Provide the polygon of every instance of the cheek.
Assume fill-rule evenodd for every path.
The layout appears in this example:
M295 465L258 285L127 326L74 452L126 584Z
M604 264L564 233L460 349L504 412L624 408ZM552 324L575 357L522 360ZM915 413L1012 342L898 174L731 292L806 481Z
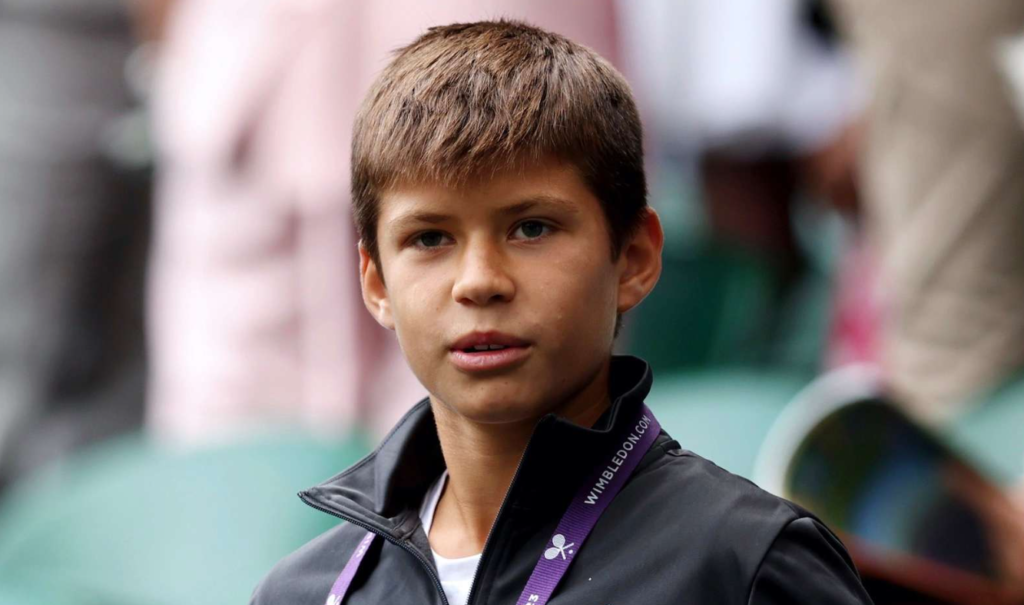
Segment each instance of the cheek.
M388 294L396 333L403 348L408 355L432 341L430 335L438 323L430 319L439 317L443 302L441 291L443 283L442 279L428 271L398 271L389 282L392 286Z
M614 264L597 262L594 257L586 254L564 256L560 261L546 264L545 278L538 284L537 295L544 298L546 306L550 311L549 319L561 328L557 333L564 334L567 341L580 343L604 340L603 334L607 331L609 341L614 327L617 305L617 283Z

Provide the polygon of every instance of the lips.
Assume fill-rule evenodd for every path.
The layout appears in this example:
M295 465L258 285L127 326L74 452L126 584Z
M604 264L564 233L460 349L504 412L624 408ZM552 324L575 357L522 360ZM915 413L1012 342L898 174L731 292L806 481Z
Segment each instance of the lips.
M451 345L449 353L450 359L458 369L468 372L477 372L499 370L515 365L524 360L530 354L530 342L514 336L498 332L474 332L458 339Z
M464 336L455 341L450 348L453 350L471 351L476 350L487 350L511 347L524 347L529 345L528 341L517 337L498 332L491 331L489 332L475 332Z

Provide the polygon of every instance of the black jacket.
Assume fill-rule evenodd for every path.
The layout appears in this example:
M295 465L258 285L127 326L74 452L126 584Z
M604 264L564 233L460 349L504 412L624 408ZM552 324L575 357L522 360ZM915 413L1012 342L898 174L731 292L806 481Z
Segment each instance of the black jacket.
M551 605L785 604L830 605L871 603L843 546L825 526L798 506L773 496L684 449L663 431L617 497L613 500L578 553L551 600ZM445 603L418 511L428 487L443 471L444 465L429 402L423 400L397 426L376 451L343 473L299 495L308 505L348 521L318 537L279 563L255 591L252 605L323 605L335 579L368 528L384 537L375 541L352 585L346 605L425 605ZM612 406L593 428L583 428L551 415L539 421L482 553L469 604L514 605L581 480L585 480L599 452L606 452L620 425L633 419L653 381L646 362L625 357L613 359L611 378Z

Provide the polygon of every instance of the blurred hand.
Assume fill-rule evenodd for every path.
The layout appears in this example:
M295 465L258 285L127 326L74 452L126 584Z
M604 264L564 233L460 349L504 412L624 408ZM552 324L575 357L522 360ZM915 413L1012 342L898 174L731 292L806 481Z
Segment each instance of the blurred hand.
M859 161L864 122L863 117L858 117L841 129L835 137L823 146L801 158L799 164L806 186L819 197L827 201L835 208L845 214L855 216L859 213Z
M172 11L177 0L129 0L128 3L135 22L136 35L140 42L156 42L160 41Z

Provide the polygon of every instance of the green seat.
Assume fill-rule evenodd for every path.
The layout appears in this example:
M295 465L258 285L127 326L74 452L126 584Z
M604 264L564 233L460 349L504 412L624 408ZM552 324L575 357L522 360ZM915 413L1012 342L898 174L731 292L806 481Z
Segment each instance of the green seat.
M323 480L348 466L369 450L364 440L356 438L332 447L292 437L183 454L161 450L138 436L107 443L15 487L0 505L0 604L157 605L246 603L259 580L278 559L341 521L303 505L295 492Z
M737 366L784 367L799 371L817 370L827 330L830 293L829 279L812 270L783 298L779 275L768 260L732 248L708 244L664 254L662 275L657 286L645 300L627 316L627 330L624 336L625 351L647 360L658 373L688 371L717 366Z
M748 478L752 477L756 458L769 429L783 408L809 381L809 377L796 373L743 369L722 369L710 371L687 373L657 378L647 403L663 426L683 447L711 460L732 473Z
M702 247L684 254L664 256L662 275L658 285L629 318L628 351L647 360L656 371L676 371L711 364L749 362L761 354L764 323L764 310L770 307L773 285L769 271L760 260L718 248Z
M42 575L27 575L21 576L0 569L0 605L122 605L120 603L78 590L71 586L63 584L59 579Z

